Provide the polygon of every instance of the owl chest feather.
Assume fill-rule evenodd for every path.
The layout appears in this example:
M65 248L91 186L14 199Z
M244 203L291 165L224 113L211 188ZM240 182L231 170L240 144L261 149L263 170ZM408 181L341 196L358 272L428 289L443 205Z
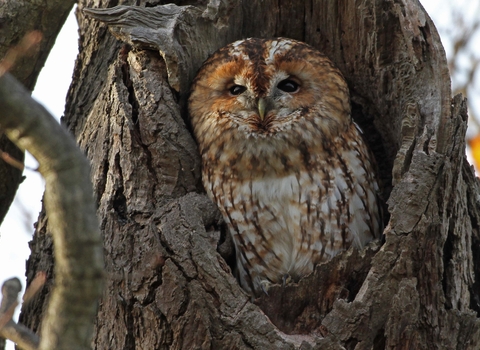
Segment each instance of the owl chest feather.
M376 235L379 228L375 223L378 219L374 209L376 184L371 175L370 163L361 157L365 151L363 143L352 141L347 147L343 143L335 146L334 152L318 149L309 148L308 165L299 147L288 149L277 146L270 149L262 147L244 151L234 162L222 162L220 157L216 166L204 167L204 183L212 199L217 203L232 233L237 250L240 254L237 258L248 272L256 290L263 280L276 282L285 274L295 277L305 275L312 271L315 264L328 260L351 245L361 248ZM359 136L354 129L354 135Z
M305 182L301 174L291 174L282 177L253 180L241 185L238 198L241 202L243 197L251 197L253 200L250 208L240 209L241 214L245 218L242 235L247 242L251 239L251 232L262 231L260 244L268 243L273 253L269 256L264 256L263 260L272 266L277 266L278 271L276 278L282 274L300 275L306 264L311 257L307 249L302 249L302 232L306 233L302 228L309 215L307 203L312 200L310 194L314 190L313 185L310 181Z

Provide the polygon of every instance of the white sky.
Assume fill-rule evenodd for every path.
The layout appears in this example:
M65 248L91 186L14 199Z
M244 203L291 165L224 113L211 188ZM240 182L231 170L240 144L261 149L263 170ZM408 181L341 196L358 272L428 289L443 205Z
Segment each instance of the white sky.
M41 199L43 192L43 181L37 172L25 169L26 180L21 184L14 203L0 228L0 283L14 276L20 278L25 287L25 263L30 253L28 243L31 239L33 232L33 224L36 220L41 207ZM45 65L39 77L33 96L45 106L52 114L58 118L63 114L66 94L70 84L74 63L78 50L78 43L77 22L72 11L60 33ZM448 38L456 34L451 24L454 19L452 15L452 7L466 14L464 18L468 21L473 20L475 15L479 15L480 0L457 0L453 2L449 0L420 0L436 24L442 37L448 58L452 53L452 41ZM480 32L477 32L475 45L478 58L480 55ZM27 157L27 166L36 168L36 161L31 157ZM470 95L471 100L480 102L480 98L475 99ZM12 343L7 345L7 349L13 349ZM480 94L480 88L477 87L475 93ZM475 110L480 111L480 106L475 105ZM463 59L468 63L468 57ZM480 79L477 74L477 81ZM480 87L480 83L475 86Z

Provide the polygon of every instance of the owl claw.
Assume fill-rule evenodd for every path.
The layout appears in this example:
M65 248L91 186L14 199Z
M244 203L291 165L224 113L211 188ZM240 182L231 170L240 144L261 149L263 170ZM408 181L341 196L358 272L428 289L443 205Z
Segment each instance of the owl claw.
M268 296L268 291L274 283L268 280L262 280L260 283L260 287L264 294ZM289 284L293 281L290 275L287 273L282 276L282 287L284 287Z
M292 280L291 276L287 273L288 274L284 274L282 278L282 286L285 287L286 287L286 285L291 283L292 281Z
M266 280L262 280L260 283L261 290L268 296L268 290L272 284L270 281Z

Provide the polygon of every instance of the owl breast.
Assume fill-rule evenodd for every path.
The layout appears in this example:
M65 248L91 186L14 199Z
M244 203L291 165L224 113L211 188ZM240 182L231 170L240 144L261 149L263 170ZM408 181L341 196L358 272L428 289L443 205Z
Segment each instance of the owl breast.
M295 280L313 271L315 265L327 261L340 252L352 246L360 248L380 235L381 226L377 200L378 187L369 153L358 130L350 117L350 106L347 86L340 73L327 58L306 44L287 39L280 38L271 40L249 39L234 43L218 51L201 68L194 83L189 101L189 110L194 131L202 157L202 178L207 194L219 207L232 235L236 250L238 280L243 288L253 296L265 292L271 284L281 282L287 276Z
M322 150L317 147L302 152L311 152L307 158L296 147L289 150L284 147L272 148L270 144L262 151L258 141L255 153L251 153L249 147L242 149L241 142L231 148L244 152L235 165L227 162L204 168L203 179L208 194L218 205L233 236L236 247L238 277L243 288L254 295L268 289L269 284L278 283L287 276L295 280L311 272L316 264L330 260L333 256L353 245L360 249L379 233L380 227L376 199L377 186L370 165L362 158L367 151L361 141L348 144L340 137L330 144L330 149ZM362 141L353 123L350 131L352 139Z

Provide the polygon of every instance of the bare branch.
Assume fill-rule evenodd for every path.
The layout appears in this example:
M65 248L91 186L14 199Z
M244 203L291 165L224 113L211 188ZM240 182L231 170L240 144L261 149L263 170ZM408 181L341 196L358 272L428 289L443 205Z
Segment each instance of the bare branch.
M0 80L0 123L6 134L16 145L23 149L27 149L39 162L39 170L46 182L45 204L55 245L55 285L43 323L40 349L89 349L97 303L102 290L103 270L103 254L89 175L89 163L78 148L73 139L42 106L31 98L29 92L7 73Z
M15 46L8 50L4 58L0 62L0 76L9 71L14 67L16 62L21 58L30 54L33 50L37 48L43 37L42 33L38 30L27 33L22 39L19 44Z
M42 288L46 281L47 277L45 272L38 272L35 277L28 287L24 294L23 299L24 303L28 303L35 294Z
M21 283L18 278L12 278L6 281L5 281L2 287L2 301L0 307L0 336L12 340L24 350L37 350L39 343L39 337L25 326L15 323L12 319L13 314L18 304L18 295L22 289Z
M21 42L27 45L19 45L25 49L29 50L29 43L38 41L41 35L42 40L39 47L35 50L29 52L30 58L16 61L15 66L10 72L31 91L34 86L39 73L55 41L57 35L76 1L72 0L47 0L42 3L40 10L38 1L27 1L20 4L16 1L3 1L0 10L0 18L2 18L2 44L0 47L0 58L6 57L8 50L12 56L11 48Z
M24 170L25 166L23 162L23 161L18 160L13 157L7 152L0 150L0 157L3 161L12 166L22 171Z
M59 32L64 22L76 1L71 0L18 1L7 0L0 3L1 32L0 59L4 59L10 51L10 57L2 63L9 61L15 56L15 66L9 65L8 69L15 77L31 91L35 85L39 73L43 66ZM22 172L17 168L0 160L0 224L13 201L18 186L22 178ZM29 50L32 45L20 46L30 52L29 58L17 59L19 55L14 55L10 48L24 41L25 37L29 38L26 43L32 44L39 41L39 32L43 39L38 47L34 50ZM4 135L0 135L0 149L17 159L23 161L23 153L10 142ZM34 34L29 35L33 30Z

